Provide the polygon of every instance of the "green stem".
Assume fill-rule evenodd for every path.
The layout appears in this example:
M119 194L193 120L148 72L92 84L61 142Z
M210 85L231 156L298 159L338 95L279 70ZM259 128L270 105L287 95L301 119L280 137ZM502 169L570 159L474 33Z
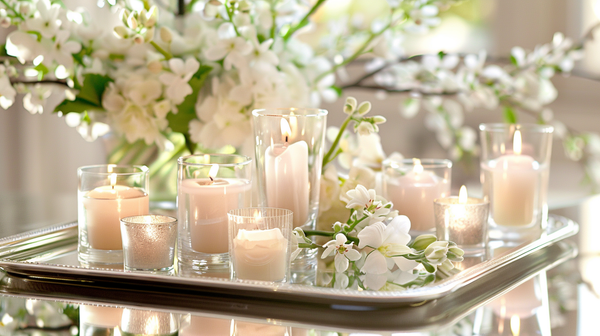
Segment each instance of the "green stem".
M226 3L224 4L228 15L228 20L232 25L237 36L241 36L236 26L233 21L234 9L231 7L226 4L228 3Z
M377 33L371 33L369 37L361 47L357 50L349 57L342 62L334 65L331 69L323 73L316 77L314 81L315 85L317 83L326 76L335 72L339 68L346 65L351 62L364 53L366 49L374 39L380 35L390 27L392 23L391 22Z
M352 224L348 230L347 231L347 232L351 232L358 224L367 218L369 217L366 215L364 216L359 220Z
M180 156L186 152L187 148L186 146L182 146L182 147L176 150L172 151L170 156L165 160L163 161L164 163L159 166L163 166L167 163L175 158ZM160 172L161 168L156 168L158 169L150 169L150 178L154 177L154 176Z
M326 0L318 0L309 11L301 20L299 23L289 29L285 35L283 36L284 41L288 41L295 32L301 28L307 25L309 20L310 16L315 13L318 8L326 2Z
M341 126L339 131L336 137L329 150L325 155L323 158L322 167L322 171L324 172L327 164L333 160L328 159L335 153L335 152L337 145L338 147L339 141L340 141L344 131L352 119L352 115L349 115L345 120Z
M191 139L192 138L188 135L190 134L184 134L185 144L190 153L190 154L194 154L196 145Z
M304 230L305 235L308 236L322 236L331 238L333 237L335 233L333 232L314 230ZM347 240L353 242L358 243L359 239L355 237L350 237L346 235Z
M0 0L5 6L5 7L9 9L18 17L22 20L25 21L25 20L24 16L15 9L13 5L12 7L6 0Z
M161 47L154 41L150 41L150 44L160 53L164 56L166 60L170 60L173 57L171 53L168 52Z

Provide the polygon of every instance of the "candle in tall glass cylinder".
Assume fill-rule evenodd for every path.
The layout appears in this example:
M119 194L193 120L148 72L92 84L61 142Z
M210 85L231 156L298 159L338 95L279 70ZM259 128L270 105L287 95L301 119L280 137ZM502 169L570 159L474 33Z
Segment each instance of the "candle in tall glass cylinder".
M250 158L238 155L212 154L194 155L180 158L179 163L178 188L179 230L179 261L193 268L201 268L205 271L229 267L228 246L228 227L227 212L232 209L249 206L251 202L251 173Z
M129 216L149 214L148 179L148 168L141 166L129 166L101 165L82 167L78 169L79 181L79 219L79 258L81 262L86 263L118 264L123 262L122 255L122 247L120 225L120 219Z
M490 233L495 237L502 233L504 239L517 239L531 228L541 229L547 215L547 207L546 202L553 127L543 125L528 125L480 124L482 144L481 168L482 172L484 196L488 196L490 203L490 223L493 229Z
M327 111L314 109L283 108L285 109L261 109L253 111L253 125L255 137L255 146L257 177L259 196L258 205L264 207L275 207L291 210L294 214L294 227L314 228L318 211L319 193L324 144Z
M384 165L384 196L388 201L392 202L401 215L405 215L411 220L411 230L414 235L432 231L435 227L435 223L433 211L433 203L434 199L447 197L450 192L450 173L452 164L449 160L415 159L404 159L400 160L385 160Z

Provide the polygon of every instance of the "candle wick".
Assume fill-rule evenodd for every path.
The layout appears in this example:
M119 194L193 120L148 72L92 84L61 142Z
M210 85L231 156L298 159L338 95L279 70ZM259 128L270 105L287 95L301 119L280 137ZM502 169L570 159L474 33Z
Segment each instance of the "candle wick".
M210 175L209 177L211 181L211 183L215 181L214 180Z
M285 142L288 143L288 137L286 134L285 138Z
M111 186L114 191L114 187L116 186L113 185Z

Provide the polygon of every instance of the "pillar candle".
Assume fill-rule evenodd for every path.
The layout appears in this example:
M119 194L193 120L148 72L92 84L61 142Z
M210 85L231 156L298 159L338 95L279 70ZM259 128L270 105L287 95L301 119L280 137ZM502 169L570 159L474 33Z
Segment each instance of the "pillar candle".
M123 312L123 308L109 307L98 306L84 305L80 305L79 308L80 322L83 324L99 327L106 328L114 328L120 326Z
M447 181L430 171L424 171L419 159L415 159L415 164L413 170L400 177L386 181L387 194L388 200L392 202L401 215L405 215L411 220L411 230L416 231L427 231L432 230L435 226L433 203L434 199L441 198L448 196L450 187Z
M120 219L125 217L137 215L149 214L149 196L143 190L115 184L116 179L116 175L111 174L111 186L100 186L90 191L84 195L82 201L85 211L87 230L87 238L91 248L102 250L122 250L122 245L120 226Z
M295 228L304 225L308 219L309 202L308 153L308 146L304 140L289 144L290 140L289 136L291 133L289 126L286 120L282 118L281 124L283 136L285 137L285 141L283 145L279 144L274 144L269 146L265 154L265 172L267 196L267 205L270 207L283 208L293 211L293 224Z
M530 156L521 154L521 138L520 131L517 130L514 135L513 144L513 154L504 155L490 162L489 166L492 176L492 188L491 203L494 223L507 226L521 226L530 224L533 220L535 204L535 190L540 178L539 164Z
M228 224L227 211L240 207L250 200L251 185L249 180L227 178L223 179L200 178L183 180L179 186L178 196L179 208L184 208L183 204L187 204L186 211L189 211L191 243L192 249L198 252L215 254L228 252Z
M249 230L241 229L233 240L234 258L234 270L238 279L245 279L269 281L276 281L284 279L286 271L288 241L283 235L279 228L264 230Z

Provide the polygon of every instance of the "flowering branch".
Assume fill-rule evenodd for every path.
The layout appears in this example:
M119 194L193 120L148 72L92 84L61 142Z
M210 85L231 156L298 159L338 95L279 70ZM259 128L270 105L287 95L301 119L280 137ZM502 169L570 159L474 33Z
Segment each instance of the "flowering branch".
M302 28L308 24L311 16L316 12L318 8L324 4L327 0L317 0L317 1L300 21L299 23L293 26L287 31L283 37L284 40L287 41L291 38L296 31Z

